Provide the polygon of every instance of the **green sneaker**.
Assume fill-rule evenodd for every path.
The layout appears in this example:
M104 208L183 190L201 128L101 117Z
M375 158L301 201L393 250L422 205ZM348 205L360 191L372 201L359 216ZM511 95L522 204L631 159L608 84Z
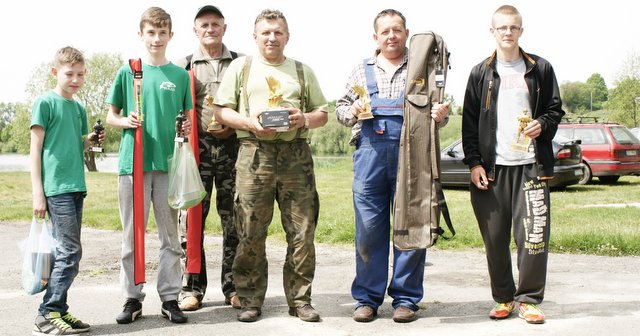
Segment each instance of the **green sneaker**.
M77 332L71 329L71 328L62 318L60 312L51 312L43 316L44 315L40 315L36 317L34 327L32 331L32 335L68 335L77 335Z
M88 324L83 322L72 315L71 313L67 312L66 314L61 317L72 329L73 331L82 333L83 332L87 332L90 330L91 326Z

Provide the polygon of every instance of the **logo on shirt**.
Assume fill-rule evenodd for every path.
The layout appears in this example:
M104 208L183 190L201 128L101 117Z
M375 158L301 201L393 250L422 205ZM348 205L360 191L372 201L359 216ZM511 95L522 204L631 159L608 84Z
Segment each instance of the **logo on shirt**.
M175 91L176 85L170 82L162 82L159 87L162 90Z

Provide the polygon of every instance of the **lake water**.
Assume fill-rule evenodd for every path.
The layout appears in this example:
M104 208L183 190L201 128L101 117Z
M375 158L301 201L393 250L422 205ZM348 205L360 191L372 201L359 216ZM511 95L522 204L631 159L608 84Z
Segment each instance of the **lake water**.
M0 172L17 171L30 171L29 155L13 154L0 154ZM118 158L117 154L106 154L104 157L96 159L96 165L99 172L106 172L117 173L117 168Z

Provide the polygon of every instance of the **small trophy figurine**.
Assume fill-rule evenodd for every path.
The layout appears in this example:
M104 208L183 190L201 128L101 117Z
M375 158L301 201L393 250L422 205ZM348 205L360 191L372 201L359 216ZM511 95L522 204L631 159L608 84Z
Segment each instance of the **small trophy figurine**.
M363 103L364 109L365 110L357 115L358 120L362 120L373 119L374 117L372 113L371 112L371 107L369 95L365 87L358 85L354 85L356 86L353 86L354 91L360 96L359 100Z
M207 132L211 132L218 131L223 129L223 125L218 122L216 120L214 115L212 114L211 120L207 128ZM213 109L214 103L214 99L211 95L206 95L204 99L204 104L203 109L206 108L210 110Z
M177 122L176 125L176 136L174 140L176 142L182 143L187 142L188 142L188 140L184 135L182 131L182 126L183 124L187 119L185 114L184 111L180 111L180 113L175 118Z
M100 145L99 140L99 135L104 131L104 127L101 123L101 119L98 119L94 125L93 128L95 136L92 140L92 144L93 144L90 148L91 153L92 152L99 153L104 153L104 148Z
M512 147L513 150L528 153L531 140L528 136L524 134L524 130L529 122L533 120L530 116L527 109L525 108L522 115L516 116L519 123L515 141Z

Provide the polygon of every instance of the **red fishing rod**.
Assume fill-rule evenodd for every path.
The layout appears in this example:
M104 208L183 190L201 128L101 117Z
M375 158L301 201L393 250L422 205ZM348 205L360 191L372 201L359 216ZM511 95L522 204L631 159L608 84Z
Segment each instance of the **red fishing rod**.
M144 200L144 195L143 132L143 125L136 127L134 140L133 163L133 210L134 232L134 284L137 285L145 282L145 245ZM129 62L133 74L134 88L134 104L135 112L139 121L143 122L144 117L142 107L142 64L141 59L130 59Z

